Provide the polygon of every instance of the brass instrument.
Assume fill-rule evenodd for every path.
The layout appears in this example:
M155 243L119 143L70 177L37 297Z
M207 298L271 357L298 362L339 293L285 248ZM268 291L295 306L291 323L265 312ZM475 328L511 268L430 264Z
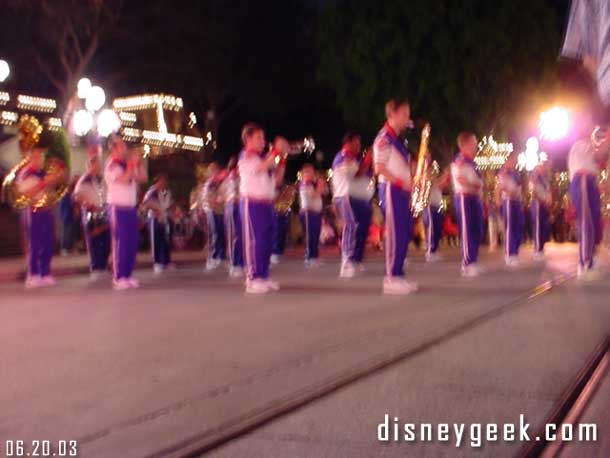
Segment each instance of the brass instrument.
M430 173L430 161L428 155L428 149L431 126L427 122L422 130L420 144L417 161L416 172L413 181L413 186L411 203L412 217L416 217L428 206L431 186Z
M279 213L285 213L289 211L292 207L296 198L297 194L297 185L287 185L282 188L280 192L275 199L274 205L275 210Z
M290 156L296 156L301 154L305 154L310 155L314 152L316 147L314 137L309 136L300 141L290 142L284 141L284 147L280 149L280 153L282 157L286 158ZM269 152L274 148L273 143L269 143ZM276 159L276 164L279 164L280 160L279 155Z
M30 158L26 156L10 170L3 181L2 189L3 199L9 203L14 209L19 210L29 207L35 211L52 207L58 203L68 191L69 187L64 163L56 157L48 157L45 162L45 174L53 185L53 189L45 189L35 196L29 196L23 193L19 192L16 179L19 174L30 162ZM25 114L20 119L18 128L20 137L19 143L23 153L27 152L39 143L42 127L36 118Z

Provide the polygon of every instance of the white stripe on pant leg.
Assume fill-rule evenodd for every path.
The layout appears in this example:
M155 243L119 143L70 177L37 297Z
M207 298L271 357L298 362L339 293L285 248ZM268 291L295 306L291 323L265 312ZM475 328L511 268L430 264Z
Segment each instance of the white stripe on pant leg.
M428 240L427 253L430 254L432 253L431 249L432 245L433 230L432 225L432 214L430 205L429 204L427 208L428 214Z
M154 223L155 219L154 218L150 218L150 233L151 249L153 261L153 266L156 262L156 255L155 244L156 240L155 235L155 227Z
M249 200L245 198L244 205L245 211L244 218L244 222L241 223L244 230L245 250L249 272L248 273L250 279L256 274L256 243L254 230L250 215Z
M392 276L393 268L395 260L395 252L396 240L393 203L391 192L391 187L390 183L386 183L386 257L386 275L390 277Z
M511 222L510 213L510 200L506 198L506 243L504 244L506 247L506 256L510 256L510 226Z
M119 249L118 230L117 223L116 206L112 204L111 209L111 217L110 221L111 227L111 244L113 264L113 275L115 280L118 280L118 253Z
M592 263L593 241L594 237L591 229L591 238L589 235L589 231L593 226L592 216L589 204L587 182L586 176L583 176L582 185L583 190L582 194L583 208L583 218L583 237L585 237L584 250L584 260L587 266Z
M462 248L463 264L464 266L468 265L470 261L469 254L469 244L468 227L466 219L465 202L465 195L462 193L460 197L461 201L462 231Z
M309 214L308 210L305 210L305 223L306 243L306 258L309 259L311 255L309 248L310 246L310 242L309 221Z

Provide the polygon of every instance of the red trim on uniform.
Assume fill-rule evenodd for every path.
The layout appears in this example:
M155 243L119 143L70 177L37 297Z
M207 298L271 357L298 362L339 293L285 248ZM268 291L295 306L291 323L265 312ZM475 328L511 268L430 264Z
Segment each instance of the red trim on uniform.
M393 138L397 138L398 136L397 134L391 126L386 122L384 127L387 131L389 135Z

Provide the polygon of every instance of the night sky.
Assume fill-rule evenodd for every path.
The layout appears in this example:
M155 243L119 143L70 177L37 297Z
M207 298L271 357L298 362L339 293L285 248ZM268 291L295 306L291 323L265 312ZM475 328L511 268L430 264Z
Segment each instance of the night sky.
M423 65L421 71L416 67L404 80L393 78L415 103L418 117L431 116L437 140L454 138L454 131L471 126L462 126L463 120L451 113L451 102L438 101L447 116L438 108L434 113L432 94L420 95L426 88L418 82L430 80L426 68L426 56L436 59L434 73L444 74L443 61L450 61L450 55L433 55L437 43L460 39L460 34L495 17L491 4L497 5L499 20L506 9L507 21L531 20L530 15L540 14L535 20L553 32L520 38L510 22L503 30L493 31L493 27L480 29L486 33L503 35L516 43L521 39L539 46L543 54L533 55L531 59L540 59L551 81L569 85L578 80L570 70L562 70L557 58L569 0L532 0L527 8L519 8L513 0L498 1L386 1L376 8L372 2L307 0L262 1L231 0L179 1L153 0L148 1L110 0L103 2L112 19L100 26L96 50L80 76L88 76L103 86L111 99L118 96L151 92L173 93L184 98L187 112L194 111L202 121L207 111L214 107L218 122L219 158L223 159L239 150L239 129L245 121L254 120L265 126L269 137L280 133L294 140L312 134L322 149L335 152L344 131L349 128L360 129L368 142L379 126L384 96L393 92L386 80L373 81L365 88L358 82L387 71L375 63L382 50L368 58L352 77L357 51L329 60L327 43L331 43L339 49L358 38L383 32L380 28L405 29L404 35L423 34L427 39L416 49L429 46L432 52L416 55ZM45 16L41 1L15 1L7 0L0 21L0 56L11 62L12 75L7 88L62 99L60 92L42 69L41 62L67 80L57 48L57 36L64 20L71 21L84 50L93 21L85 10L97 2L62 0L50 2L54 16ZM444 13L453 24L437 22L433 31L416 31L418 18L429 15L441 17ZM535 77L543 71L535 65L524 68L516 51L501 64L519 66L517 74ZM380 13L375 8L398 11L395 24L385 18L374 20ZM481 106L480 95L473 91L460 96L468 103L472 98L474 107ZM517 122L497 126L498 131L514 136ZM330 36L326 25L329 21L343 28L340 34ZM370 21L356 31L348 28L368 16ZM351 91L359 102L357 110L350 105ZM496 69L481 67L480 72L493 73ZM346 76L335 74L347 66ZM513 106L505 109L516 113Z

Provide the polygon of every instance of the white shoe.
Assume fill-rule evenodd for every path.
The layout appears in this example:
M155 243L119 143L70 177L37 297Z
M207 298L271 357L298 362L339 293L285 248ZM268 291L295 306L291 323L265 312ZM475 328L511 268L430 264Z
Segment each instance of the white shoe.
M270 289L266 281L259 279L255 279L246 281L246 294L264 294L268 293Z
M153 267L153 273L156 275L162 274L165 270L165 266L162 264L154 264Z
M505 263L507 267L511 268L515 268L519 266L520 264L518 256L515 255L505 256Z
M140 282L136 279L132 277L126 278L130 288L139 288L140 286Z
M305 262L305 267L308 268L318 268L322 266L323 264L320 260L316 258L311 258L313 259L306 259Z
M33 289L38 288L43 286L41 282L41 277L37 275L31 275L33 276L28 276L25 281L25 288L28 289Z
M91 271L89 275L89 280L93 282L97 281L99 280L101 276L101 272L97 270L93 270L95 271Z
M366 268L363 263L356 263L355 266L355 270L360 273L362 273L366 271Z
M120 291L129 289L131 287L128 279L124 278L122 278L117 280L113 280L113 281L112 285L114 290Z
M426 262L432 263L441 261L443 258L441 257L443 256L438 253L426 253L425 260L426 258Z
M418 290L418 285L413 282L409 282L402 278L396 277L385 277L383 284L383 294L390 295L407 295Z
M278 282L269 278L268 277L265 281L265 282L268 287L270 291L278 291L280 290L280 286Z
M55 286L57 283L55 279L52 275L48 275L40 278L40 282L41 286L50 287Z
M355 268L353 263L349 261L343 261L341 267L339 277L347 279L352 278L355 276Z
M470 264L466 266L462 266L461 275L464 277L466 277L470 278L479 276L481 274L481 270L478 266L477 264Z
M212 258L208 258L205 269L207 271L212 271L216 269L220 266L221 262L221 260Z
M600 270L593 267L591 268L586 268L579 264L577 272L577 279L580 281L594 281L598 280L602 277Z
M270 263L273 265L277 265L279 264L281 259L281 255L276 254L272 254L270 258Z
M545 260L545 255L543 251L539 251L541 252L535 252L532 257L533 261L537 262L541 262Z
M229 277L232 278L240 278L244 276L244 271L242 267L236 266L231 266L229 270Z
M177 270L177 267L175 263L171 263L164 265L164 270L167 271L173 271Z

